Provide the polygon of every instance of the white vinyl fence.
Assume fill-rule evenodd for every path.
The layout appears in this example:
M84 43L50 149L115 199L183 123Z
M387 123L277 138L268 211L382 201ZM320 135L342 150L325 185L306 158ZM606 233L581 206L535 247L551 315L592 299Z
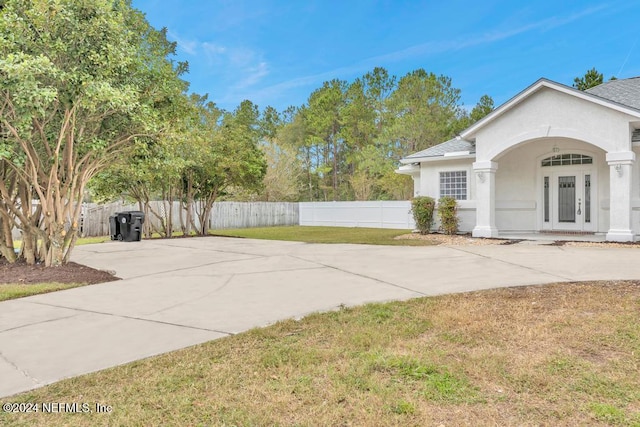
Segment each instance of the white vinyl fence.
M352 202L300 202L300 225L307 226L331 226L354 227L387 228L394 229L415 229L415 224L411 211L411 201L356 201Z

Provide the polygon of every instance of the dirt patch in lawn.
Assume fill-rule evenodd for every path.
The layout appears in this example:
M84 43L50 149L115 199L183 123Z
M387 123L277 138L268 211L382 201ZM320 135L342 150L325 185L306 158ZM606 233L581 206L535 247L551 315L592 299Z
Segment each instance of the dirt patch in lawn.
M424 240L429 241L436 245L444 244L449 245L497 245L510 244L512 241L504 239L473 238L470 234L449 235L434 233L424 235L417 233L409 233L411 234L406 234L395 237L396 240Z
M398 240L423 240L428 241L435 245L463 245L467 246L490 245L510 245L535 241L535 239L514 239L492 238L474 238L469 234L448 235L437 233L422 235L418 233L411 233L398 236L393 239ZM542 245L555 246L580 247L624 248L640 248L640 242L598 242L561 240L555 241L550 240L537 242Z
M94 269L90 267L72 262L59 267L45 267L44 264L29 265L24 262L8 263L4 258L0 258L0 284L12 283L19 284L52 283L80 283L93 284L119 280L113 273L106 271Z

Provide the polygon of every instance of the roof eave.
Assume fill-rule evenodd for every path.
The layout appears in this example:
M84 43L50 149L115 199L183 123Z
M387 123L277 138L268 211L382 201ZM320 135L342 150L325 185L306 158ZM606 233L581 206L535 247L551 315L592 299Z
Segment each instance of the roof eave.
M419 163L426 162L443 161L465 159L476 159L476 153L471 153L471 154L456 156L443 156L445 155L422 157L418 157L401 159L400 162L404 164Z
M409 165L404 165L395 170L395 173L414 176L419 175L420 171L420 167L419 164L411 164Z

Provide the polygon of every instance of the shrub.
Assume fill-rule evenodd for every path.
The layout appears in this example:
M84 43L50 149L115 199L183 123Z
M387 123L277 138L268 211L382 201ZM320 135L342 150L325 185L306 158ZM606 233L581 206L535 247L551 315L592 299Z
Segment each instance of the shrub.
M441 223L441 228L444 233L450 235L457 233L459 221L457 214L457 201L452 197L446 196L440 198L438 202L438 213Z
M422 196L424 197L417 197L412 200L412 212L417 228L421 234L428 234L430 231L433 224L433 218L435 206L435 200L430 197Z

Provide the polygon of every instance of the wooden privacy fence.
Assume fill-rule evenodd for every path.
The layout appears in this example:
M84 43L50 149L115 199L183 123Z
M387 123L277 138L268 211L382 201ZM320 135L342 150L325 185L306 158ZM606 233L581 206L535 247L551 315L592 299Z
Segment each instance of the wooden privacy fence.
M115 202L106 205L88 204L84 204L82 210L82 215L80 235L83 237L94 236L104 236L110 234L110 230L109 217L117 212L132 210L139 210L139 206L136 204L126 204L122 202Z
M255 227L297 225L299 224L299 210L298 203L282 202L220 202L214 204L210 221L210 229L247 228Z
M287 225L299 225L298 203L282 202L216 202L213 207L209 225L209 229L242 228ZM110 234L109 217L117 212L133 210L140 210L138 204L128 204L120 202L116 202L107 205L87 204L83 207L83 216L81 232L81 236L104 236ZM172 224L174 232L181 230L180 217L180 210L185 218L186 212L178 201L172 204ZM159 202L151 202L152 209L167 218L166 212L168 203ZM160 228L161 220L153 215L149 215L145 218L145 222L150 222L155 229ZM195 218L196 226L200 222Z

